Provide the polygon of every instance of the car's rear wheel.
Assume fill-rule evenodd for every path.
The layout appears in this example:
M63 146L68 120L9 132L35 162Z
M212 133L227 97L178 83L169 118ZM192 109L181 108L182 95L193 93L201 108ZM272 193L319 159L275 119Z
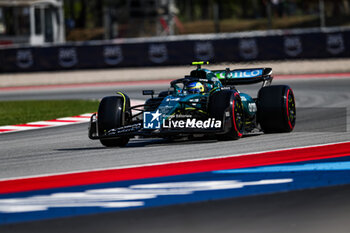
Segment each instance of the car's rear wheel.
M210 98L209 109L210 117L214 117L214 118L223 122L225 131L223 134L216 134L218 140L235 140L241 138L243 135L244 128L243 111L243 106L238 92L230 90L225 90L214 93Z
M118 96L109 96L103 98L100 103L98 111L98 131L100 136L106 134L109 130L124 126L127 120L126 118L125 109L130 106L130 101L128 104L128 99L123 100L125 98ZM124 146L128 143L130 137L123 137L108 139L100 139L101 144L107 147L111 147Z
M258 121L262 129L266 133L274 133L291 132L294 128L296 121L296 108L294 95L292 90L289 86L283 85L276 85L260 88L258 95Z

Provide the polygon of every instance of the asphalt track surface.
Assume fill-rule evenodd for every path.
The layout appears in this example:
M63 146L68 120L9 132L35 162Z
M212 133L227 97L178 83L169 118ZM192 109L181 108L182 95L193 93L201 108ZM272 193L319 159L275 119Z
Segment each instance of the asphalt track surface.
M350 78L284 80L274 80L274 84L288 84L293 88L297 103L297 125L295 131L289 134L259 134L245 137L237 141L224 142L208 139L181 140L172 142L161 139L133 139L126 148L103 148L98 141L92 141L87 138L87 124L23 132L18 132L0 135L0 179L11 179L11 178L119 167L187 160L220 156L234 155L329 143L350 141L349 125L350 87ZM64 231L95 232L99 229L103 232L115 232L119 229L126 232L210 232L216 231L227 232L350 232L350 225L347 220L349 216L349 186L339 187L234 199L172 207L167 207L95 216L12 225L2 229L6 232L43 232L49 228ZM99 99L107 95L112 95L116 89L126 92L133 99L146 99L141 94L141 89L165 90L167 85L98 87L73 88L52 90L18 90L13 92L5 91L0 94L0 100L29 99ZM239 89L252 95L256 95L257 85ZM95 220L95 224L87 224Z

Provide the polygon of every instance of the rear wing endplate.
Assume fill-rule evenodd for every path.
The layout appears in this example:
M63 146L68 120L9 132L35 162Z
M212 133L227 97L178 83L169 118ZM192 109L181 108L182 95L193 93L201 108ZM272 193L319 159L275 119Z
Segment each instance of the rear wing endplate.
M264 86L270 84L273 78L272 73L272 69L270 68L259 68L245 69L241 69L231 70L227 68L226 70L214 70L213 72L216 76L221 82L224 86L237 85L252 84L262 82Z

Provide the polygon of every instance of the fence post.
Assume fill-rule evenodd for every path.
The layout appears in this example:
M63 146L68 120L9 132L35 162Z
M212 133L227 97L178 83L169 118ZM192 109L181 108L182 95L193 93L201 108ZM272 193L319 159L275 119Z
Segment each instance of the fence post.
M319 13L320 23L320 27L322 28L326 27L325 16L325 7L324 0L319 0Z

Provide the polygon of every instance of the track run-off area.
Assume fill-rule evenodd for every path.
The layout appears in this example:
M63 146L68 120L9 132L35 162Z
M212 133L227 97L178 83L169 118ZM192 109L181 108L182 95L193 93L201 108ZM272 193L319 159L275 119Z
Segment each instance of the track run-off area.
M286 84L291 86L296 97L297 113L296 129L290 134L261 134L247 135L236 141L219 141L208 138L196 138L175 140L135 138L125 148L105 148L97 141L90 141L87 136L87 123L19 132L0 134L0 232L57 232L67 231L92 232L214 232L349 232L350 202L348 198L350 191L350 141L349 124L350 74L288 76L277 76L272 84ZM105 85L78 85L30 88L8 88L0 93L0 100L33 99L100 99L119 90L128 94L132 99L143 100L142 89L166 90L169 86L164 81L138 84L116 83ZM255 97L260 85L236 87Z

